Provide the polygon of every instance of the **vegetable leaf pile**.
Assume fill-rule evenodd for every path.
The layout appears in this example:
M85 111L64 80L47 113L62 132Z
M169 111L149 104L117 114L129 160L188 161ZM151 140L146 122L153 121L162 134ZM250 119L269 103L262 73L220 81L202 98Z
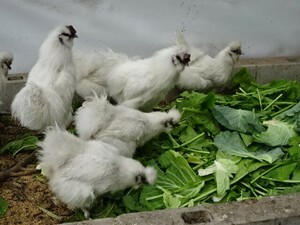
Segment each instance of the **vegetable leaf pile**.
M244 67L233 78L232 94L201 93L195 92L184 92L173 102L161 110L176 108L181 111L182 117L178 126L169 133L165 133L154 139L138 150L135 157L144 164L152 165L158 170L158 179L155 186L145 186L138 190L126 190L122 192L101 197L103 205L99 211L103 216L115 216L122 213L170 208L186 207L206 203L236 201L266 196L290 193L300 191L300 98L300 85L297 81L278 80L265 84L256 83L249 72ZM94 217L100 217L96 209ZM105 213L106 208L109 212Z
M162 109L164 111L175 107L183 113L180 123L171 132L162 134L137 150L135 157L145 165L152 165L157 169L158 177L156 184L152 186L147 185L138 190L128 189L112 194L106 194L99 197L92 211L93 218L113 217L125 213L171 208L187 207L205 203L237 201L254 198L260 198L266 196L300 192L300 85L297 81L278 80L265 84L256 83L247 69L243 68L233 77L231 94L184 92L173 102ZM35 148L37 139L29 137L7 145L1 149L2 153L16 149ZM78 212L69 221L79 220L83 218L82 213Z

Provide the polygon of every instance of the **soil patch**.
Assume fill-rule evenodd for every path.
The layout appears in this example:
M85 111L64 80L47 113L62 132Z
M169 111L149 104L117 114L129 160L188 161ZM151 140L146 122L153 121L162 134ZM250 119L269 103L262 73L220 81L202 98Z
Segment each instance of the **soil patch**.
M11 177L3 182L0 183L0 194L8 204L8 209L4 217L0 219L0 224L8 225L13 224L48 225L61 223L71 216L74 212L68 209L64 204L57 200L49 189L46 178L41 175L38 171L36 173L35 168L37 163L33 162L21 170L21 172L33 172L33 174L22 176ZM22 137L25 135L37 135L43 137L35 132L22 127L12 119L10 115L0 115L0 148L9 142ZM14 156L9 153L4 155L0 155L0 171L4 171L10 168L22 160L30 155L32 151L20 153Z

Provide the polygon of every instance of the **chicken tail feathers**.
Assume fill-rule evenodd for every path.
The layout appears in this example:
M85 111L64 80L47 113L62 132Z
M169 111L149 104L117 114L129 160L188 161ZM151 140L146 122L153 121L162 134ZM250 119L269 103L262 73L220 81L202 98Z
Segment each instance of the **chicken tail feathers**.
M59 126L56 123L56 126L47 128L45 134L45 139L38 144L41 148L39 152L38 157L40 163L39 167L45 172L45 175L51 176L51 172L58 169L65 164L74 157L84 151L84 141L64 130L60 130Z
M84 140L88 140L100 130L104 129L106 127L112 113L108 113L108 112L112 106L108 103L106 95L102 95L99 97L94 91L94 95L93 97L89 97L89 99L83 103L82 107L77 110L75 118L76 128L76 129L80 137Z
M64 123L61 118L61 115L64 115L66 113L64 109L62 100L57 96L57 94L50 91L47 92L35 84L30 82L16 95L14 100L11 106L12 116L20 121L22 125L28 128L33 130L37 130L44 129L47 125L56 123L55 121L62 125Z

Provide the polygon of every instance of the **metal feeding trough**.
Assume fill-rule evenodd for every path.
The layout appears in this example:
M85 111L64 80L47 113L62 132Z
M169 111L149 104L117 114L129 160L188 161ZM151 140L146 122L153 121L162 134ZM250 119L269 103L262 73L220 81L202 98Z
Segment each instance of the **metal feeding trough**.
M242 224L245 225L300 225L300 194L293 194L284 196L268 197L258 200L248 200L240 202L234 202L221 204L207 205L203 205L187 208L161 210L150 212L133 213L121 215L115 218L97 219L78 222L67 224L76 224L81 225L85 224L104 225L181 225L187 224L216 225ZM300 81L300 57L285 57L282 58L241 59L236 65L235 72L239 70L242 66L249 69L258 83L266 83L276 79L283 79ZM6 81L1 83L0 98L3 103L0 107L0 113L9 113L10 109L10 105L17 92L25 85L27 74L18 74L16 75L10 75Z

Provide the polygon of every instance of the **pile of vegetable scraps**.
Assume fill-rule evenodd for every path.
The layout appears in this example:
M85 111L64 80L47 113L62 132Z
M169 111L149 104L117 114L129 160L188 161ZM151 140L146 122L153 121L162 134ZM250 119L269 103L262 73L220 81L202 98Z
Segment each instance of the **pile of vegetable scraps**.
M257 199L266 196L300 192L300 85L297 81L278 80L265 84L256 83L249 72L244 67L234 77L232 83L232 94L218 94L211 92L206 94L194 92L184 92L173 102L162 110L167 110L174 107L182 112L181 122L172 132L162 134L137 151L136 157L145 164L155 166L158 172L158 179L155 186L146 186L137 190L132 189L119 193L102 196L95 205L94 211L95 217L109 217L125 213L172 208L188 207L203 204L221 202L239 201L247 199Z

